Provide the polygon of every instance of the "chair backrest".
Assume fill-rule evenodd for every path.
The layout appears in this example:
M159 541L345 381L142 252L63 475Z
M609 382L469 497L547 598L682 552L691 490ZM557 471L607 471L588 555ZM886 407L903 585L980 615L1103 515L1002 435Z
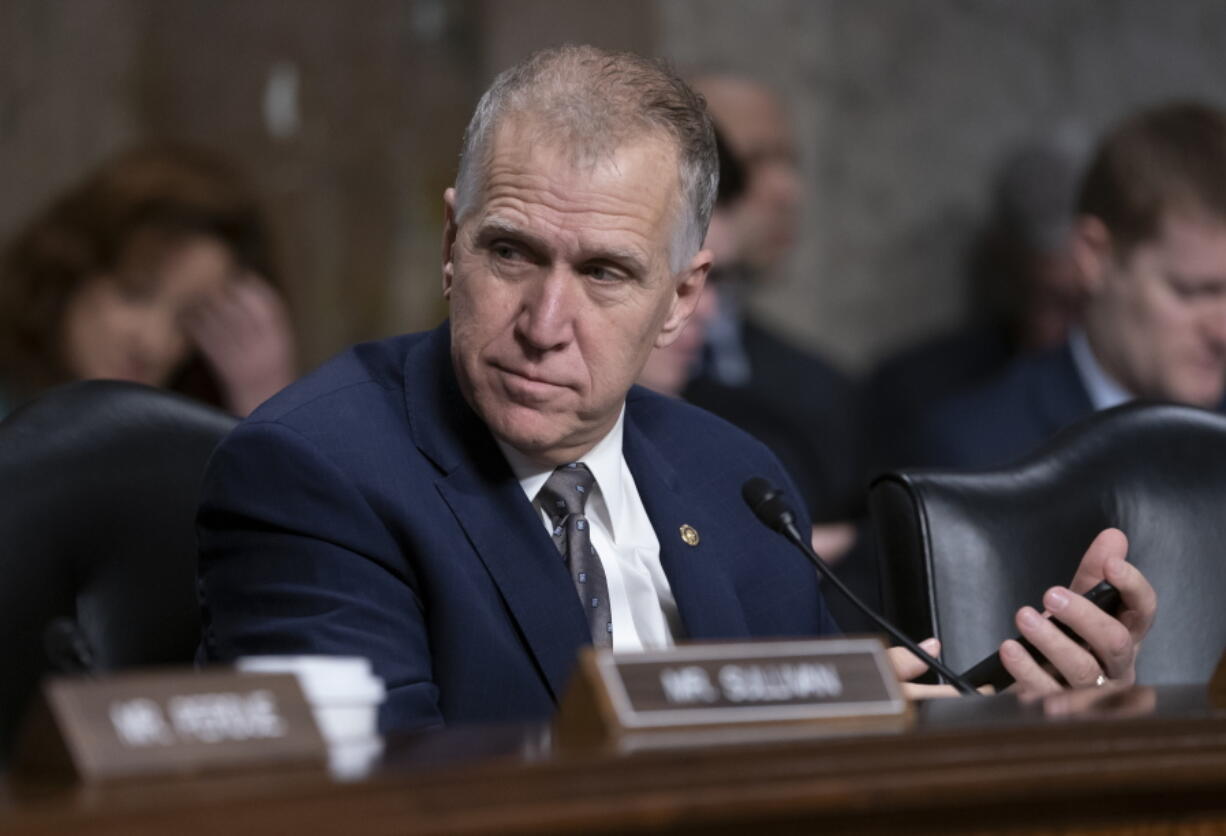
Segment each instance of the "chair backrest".
M230 415L159 389L111 381L86 381L53 389L0 422L0 660L0 764L11 749L14 731L40 677L51 668L43 643L46 626L57 617L74 618L93 652L96 666L103 671L132 666L191 662L199 636L194 519L201 480L210 452L236 421Z
M1149 684L1207 681L1226 644L1226 416L1176 405L1131 404L1098 413L1056 435L1037 452L1012 466L984 472L917 471L886 474L873 482L869 505L881 544L884 607L906 633L918 639L934 635L942 640L944 656L955 670L966 670L1016 632L1012 616L1023 603L1041 607L1041 594L1052 585L1069 583L1082 554L1097 532L1110 525L1122 529L1130 540L1129 559L1142 570L1158 592L1159 614L1138 658L1138 679Z

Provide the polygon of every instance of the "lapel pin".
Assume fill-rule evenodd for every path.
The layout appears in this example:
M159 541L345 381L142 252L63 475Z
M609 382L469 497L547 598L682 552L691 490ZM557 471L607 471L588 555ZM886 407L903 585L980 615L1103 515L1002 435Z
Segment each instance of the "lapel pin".
M690 546L697 546L700 541L699 534L695 528L688 524L684 524L680 526L680 535L683 542Z

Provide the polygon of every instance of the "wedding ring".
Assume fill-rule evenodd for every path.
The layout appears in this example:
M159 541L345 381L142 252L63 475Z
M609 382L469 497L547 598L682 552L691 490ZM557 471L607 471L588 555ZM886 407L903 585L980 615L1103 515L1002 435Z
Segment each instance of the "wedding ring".
M1108 680L1107 680L1106 676L1100 673L1097 677L1094 683L1094 687L1101 687L1106 684Z

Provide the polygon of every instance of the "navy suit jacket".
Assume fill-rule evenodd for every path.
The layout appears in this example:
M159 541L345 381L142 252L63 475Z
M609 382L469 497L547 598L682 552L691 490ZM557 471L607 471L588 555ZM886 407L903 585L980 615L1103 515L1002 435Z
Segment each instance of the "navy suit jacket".
M741 338L752 376L744 386L726 386L703 374L690 382L683 393L684 399L721 417L761 440L785 463L806 500L811 515L822 521L841 521L862 511L865 484L862 461L863 443L858 416L859 395L852 381L820 357L795 347L749 318L741 323Z
M918 422L908 466L945 466L967 468L987 468L1009 463L1033 451L1058 431L1093 412L1094 406L1077 370L1068 341L1055 349L1019 357L999 375L982 385L939 402ZM1226 412L1225 400L1216 407L1218 412Z
M1032 451L1059 430L1094 411L1093 405L1077 371L1069 346L1066 342L1058 348L1020 357L986 383L940 401L926 412L917 425L907 466L945 466L965 468L995 467L1017 459Z
M367 656L390 690L380 722L385 731L461 722L536 720L550 716L561 696L581 646L590 642L585 616L557 551L485 425L462 398L452 370L448 325L431 332L356 346L270 400L223 441L209 465L199 517L200 583L205 625L202 654L209 661L254 654L339 654ZM741 483L758 474L791 488L783 469L763 445L708 413L636 387L628 394L623 452L660 541L661 561L677 603L686 639L817 635L836 630L822 601L815 572L798 550L757 522L740 497ZM700 533L696 547L682 541L679 527L689 524Z

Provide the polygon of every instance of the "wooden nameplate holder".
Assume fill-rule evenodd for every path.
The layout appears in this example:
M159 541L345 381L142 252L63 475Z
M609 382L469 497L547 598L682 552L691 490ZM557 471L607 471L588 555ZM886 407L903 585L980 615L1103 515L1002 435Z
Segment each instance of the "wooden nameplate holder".
M905 728L913 719L913 712L889 663L883 643L878 638L841 638L837 639L755 641L680 645L667 650L615 655L608 649L586 648L554 724L555 741L561 749L611 748L621 750L739 742Z
M102 677L54 677L46 680L17 752L16 775L24 782L77 782L92 784L139 778L193 776L206 772L252 768L291 767L324 768L326 748L295 676L287 673L269 674L241 673L226 669L213 670L173 669L119 674Z

